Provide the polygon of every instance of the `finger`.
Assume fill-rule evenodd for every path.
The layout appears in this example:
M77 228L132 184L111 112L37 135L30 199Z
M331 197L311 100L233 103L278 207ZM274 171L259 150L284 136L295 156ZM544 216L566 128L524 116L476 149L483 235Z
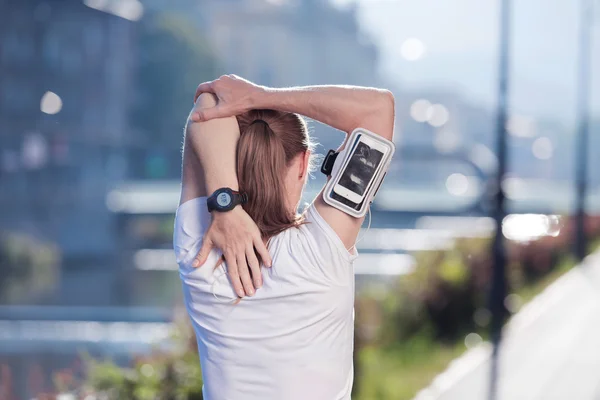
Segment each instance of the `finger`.
M260 269L260 265L255 253L253 245L249 243L246 249L246 258L251 271L252 279L254 283L254 287L257 289L262 286L262 278Z
M204 108L193 113L192 117L192 121L199 122L204 121L208 121L212 119L219 118L224 118L234 116L236 113L225 103L221 102L214 107Z
M201 248L199 252L195 258L192 264L192 266L196 268L202 266L206 261L207 260L211 250L213 247L212 242L209 238L205 238L203 241Z
M254 239L253 243L257 253L260 255L262 262L265 266L270 267L272 266L272 260L269 252L260 235Z
M253 284L252 280L250 276L250 270L246 259L246 255L243 250L240 252L238 252L237 261L237 265L241 281L244 288L245 292L248 296L254 296L255 288Z
M205 108L195 111L192 115L192 121L200 122L201 121L207 121L216 118L218 118L220 113L219 110L219 106L214 106L216 107Z
M245 293L244 289L240 280L236 258L231 252L225 255L227 267L227 271L235 291L239 297L244 297Z
M194 103L196 102L201 93L207 92L214 93L214 87L213 85L214 81L210 81L202 83L197 87L194 97Z

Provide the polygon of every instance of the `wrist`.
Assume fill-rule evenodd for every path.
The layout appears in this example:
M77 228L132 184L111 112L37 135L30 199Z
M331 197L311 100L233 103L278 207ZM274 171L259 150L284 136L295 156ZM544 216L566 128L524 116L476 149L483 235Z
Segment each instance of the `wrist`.
M271 104L274 104L273 98L276 93L276 89L265 86L257 86L257 88L253 94L251 98L251 109L264 109L273 108Z
M247 203L248 199L248 195L228 187L222 187L211 194L207 199L207 207L209 212L225 213L233 211L238 205Z

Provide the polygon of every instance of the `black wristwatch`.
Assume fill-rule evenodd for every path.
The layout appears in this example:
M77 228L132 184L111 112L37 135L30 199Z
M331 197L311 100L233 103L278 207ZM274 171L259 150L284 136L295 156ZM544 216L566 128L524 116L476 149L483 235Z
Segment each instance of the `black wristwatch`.
M215 191L207 200L208 211L211 212L213 211L222 212L230 211L238 205L247 203L248 199L247 195L233 190L229 188L220 188Z

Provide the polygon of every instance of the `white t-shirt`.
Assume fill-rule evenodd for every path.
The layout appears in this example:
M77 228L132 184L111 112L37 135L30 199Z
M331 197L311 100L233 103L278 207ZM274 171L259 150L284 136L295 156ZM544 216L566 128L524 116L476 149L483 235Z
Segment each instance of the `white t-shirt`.
M211 218L206 205L206 196L185 202L178 208L175 221L174 247L182 281L185 303L196 333L204 382L203 392L206 400L350 400L353 376L353 322L354 284L353 261L358 254L348 252L340 239L312 205L307 210L306 219L307 223L298 228L291 228L270 239L269 248L272 259L272 268L262 268L263 286L251 297L245 297L236 305L232 304L237 297L226 274L226 265L214 269L220 255L215 249L201 268L193 268L191 264L201 246L201 242Z

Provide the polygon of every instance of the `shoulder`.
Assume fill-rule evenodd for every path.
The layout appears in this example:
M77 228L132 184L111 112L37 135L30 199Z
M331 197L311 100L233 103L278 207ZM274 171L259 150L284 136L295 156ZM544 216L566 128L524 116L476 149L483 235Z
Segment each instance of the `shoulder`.
M344 286L352 283L354 278L353 263L357 256L357 252L348 251L340 239L319 214L312 204L304 213L304 222L300 226L289 228L271 238L268 247L273 260L273 266L267 273L278 274L286 280L303 279L325 285Z
M328 223L321 214L315 203L313 203L307 209L305 213L305 223L300 229L310 238L314 241L314 244L321 255L330 261L335 260L346 263L352 262L358 255L356 249L353 245L347 247L337 233Z

